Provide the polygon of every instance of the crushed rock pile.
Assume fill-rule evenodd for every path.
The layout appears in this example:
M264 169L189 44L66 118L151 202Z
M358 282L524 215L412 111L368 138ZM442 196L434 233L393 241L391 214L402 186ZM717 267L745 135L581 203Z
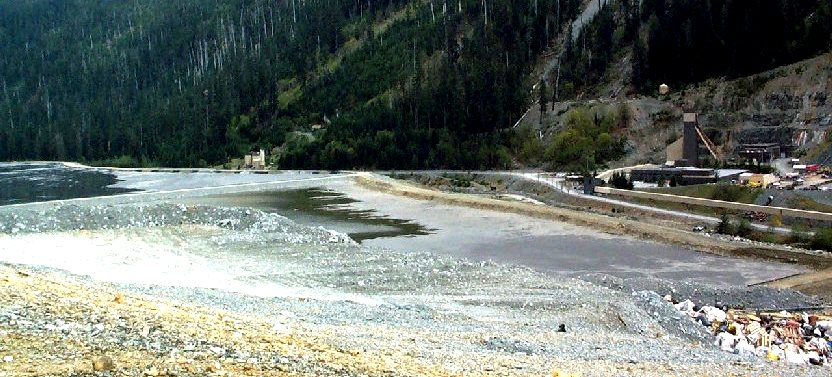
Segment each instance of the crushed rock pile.
M699 307L689 300L673 304L675 308L681 313L694 320L715 335L714 345L718 346L721 350L743 356L756 356L774 362L782 362L801 365L818 365L832 367L832 317L828 316L803 313L793 313L785 311L763 313L758 311L753 314L724 307L705 306Z

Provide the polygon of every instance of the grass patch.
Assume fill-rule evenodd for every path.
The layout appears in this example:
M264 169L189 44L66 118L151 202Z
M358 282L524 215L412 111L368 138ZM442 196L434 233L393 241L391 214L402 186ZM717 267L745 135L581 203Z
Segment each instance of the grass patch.
M90 161L90 166L103 167L126 168L133 168L148 167L147 164L142 164L139 160L134 157L126 155L122 155L122 156L110 158L109 159Z
M299 85L292 88L282 92L278 96L278 105L281 110L285 110L293 103L299 99L302 94L301 86Z
M799 194L794 194L796 195L788 200L787 207L792 208L814 211L832 213L832 206L821 203L811 198L803 196Z
M728 184L706 184L704 185L696 185L651 189L645 191L682 196L692 197L749 204L753 204L758 196L765 190L758 188L752 188Z
M824 250L832 252L832 229L824 229L816 231L809 245L814 249Z

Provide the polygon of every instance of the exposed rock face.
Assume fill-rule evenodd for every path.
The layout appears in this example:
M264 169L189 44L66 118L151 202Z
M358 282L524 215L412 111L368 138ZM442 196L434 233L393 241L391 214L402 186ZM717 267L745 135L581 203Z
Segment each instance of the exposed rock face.
M740 143L781 143L787 151L792 149L798 152L810 151L826 141L828 131L832 124L832 101L828 98L832 92L832 54L826 54L819 57L752 76L730 81L711 80L694 89L681 94L675 101L679 106L701 113L700 122L703 126L723 135L728 148Z
M751 76L732 80L712 79L659 98L635 95L627 97L603 90L592 92L599 97L594 99L559 102L547 114L540 114L538 106L532 106L521 123L537 131L546 140L563 129L564 116L572 108L584 106L594 108L613 109L625 103L631 117L624 122L628 126L620 135L629 141L626 157L611 166L627 166L644 163L660 163L666 160L666 146L682 135L682 112L697 112L700 125L710 139L720 147L723 155L732 156L738 143L779 143L785 153L806 153L806 161L832 163L832 140L829 136L832 128L832 52L818 57Z

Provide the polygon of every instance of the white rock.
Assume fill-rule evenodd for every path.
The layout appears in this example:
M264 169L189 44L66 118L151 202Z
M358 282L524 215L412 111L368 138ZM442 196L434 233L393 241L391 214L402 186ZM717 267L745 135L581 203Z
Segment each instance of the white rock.
M96 334L104 331L105 327L103 324L99 323L100 324L97 324L92 327L93 333L97 333Z
M785 361L789 363L796 364L808 364L808 359L805 354L803 354L790 350L785 350Z
M765 358L768 353L770 347L760 346L756 348L755 353L757 356L761 358Z
M701 310L706 316L707 322L713 323L714 321L719 322L723 322L726 320L727 316L725 312L718 308L710 306L704 306Z
M742 356L750 356L755 354L755 349L745 338L740 338L735 347L735 353L736 353Z
M282 334L288 333L290 329L286 324L280 323L274 323L272 327L272 329L275 333Z
M823 329L829 331L827 330L832 329L832 320L825 320L823 321L819 321L817 322L817 326Z
M683 301L676 304L674 306L677 310L681 312L688 313L692 312L695 305L692 301L688 300Z
M735 336L726 332L720 332L716 337L714 344L724 351L733 353L735 348L735 344L737 343L738 338Z

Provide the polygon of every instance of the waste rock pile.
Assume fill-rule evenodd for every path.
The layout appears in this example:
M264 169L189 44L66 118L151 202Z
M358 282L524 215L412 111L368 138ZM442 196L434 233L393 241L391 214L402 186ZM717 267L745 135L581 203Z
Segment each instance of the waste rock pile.
M689 300L673 304L676 309L709 329L716 337L714 344L722 350L742 356L756 356L774 362L784 362L792 364L832 366L832 316L783 311L775 312L753 312L708 306L699 307Z
M717 307L727 306L734 309L755 308L770 308L774 307L785 308L808 307L822 306L825 302L815 297L806 295L794 290L775 288L762 285L745 286L729 285L717 285L695 280L675 280L644 276L617 276L601 273L586 273L578 275L578 278L612 289L618 290L626 293L644 291L652 291L675 298L687 299L701 306L707 304Z

